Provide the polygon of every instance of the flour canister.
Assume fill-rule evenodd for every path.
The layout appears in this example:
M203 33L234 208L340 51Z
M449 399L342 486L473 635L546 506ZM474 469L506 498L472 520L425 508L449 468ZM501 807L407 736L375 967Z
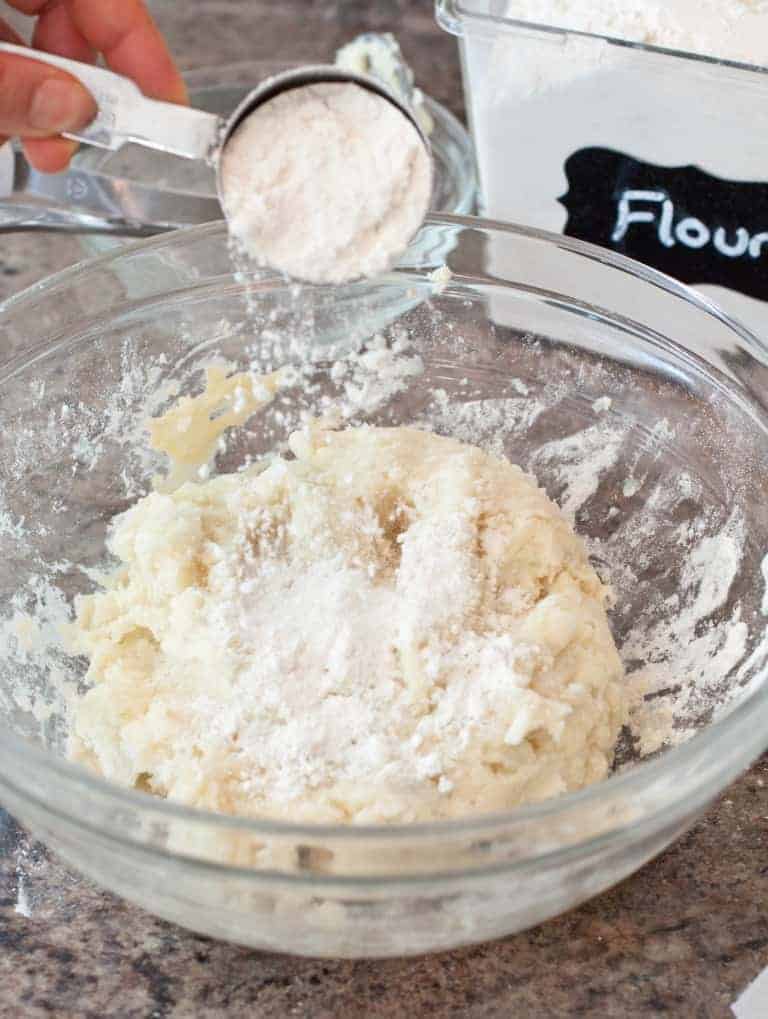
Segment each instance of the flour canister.
M493 14L501 6L489 0L437 0L438 20L459 36L467 102L479 163L482 211L490 217L529 225L589 241L632 257L697 288L768 341L768 70L613 40L603 36L532 26Z

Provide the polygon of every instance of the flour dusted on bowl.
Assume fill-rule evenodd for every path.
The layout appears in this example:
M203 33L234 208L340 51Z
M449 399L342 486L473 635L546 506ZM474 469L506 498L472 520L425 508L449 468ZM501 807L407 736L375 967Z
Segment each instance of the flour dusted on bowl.
M220 173L224 206L234 244L248 255L295 278L320 283L337 283L381 272L394 264L420 226L429 205L432 182L431 158L417 129L393 102L354 83L324 82L283 92L262 105L247 117L224 148Z
M122 563L102 592L78 599L75 646L89 657L91 690L76 704L70 751L114 782L135 785L184 803L235 814L352 823L430 820L498 810L577 789L606 776L624 720L623 671L606 619L604 588L589 563L583 545L557 508L520 468L457 441L415 429L363 427L332 432L315 422L291 438L294 459L147 496L116 521L110 548Z

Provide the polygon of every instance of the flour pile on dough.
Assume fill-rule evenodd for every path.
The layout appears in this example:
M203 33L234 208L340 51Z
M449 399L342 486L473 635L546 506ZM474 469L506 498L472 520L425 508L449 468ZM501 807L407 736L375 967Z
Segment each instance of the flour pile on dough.
M78 600L76 646L90 658L90 691L80 700L73 722L71 752L107 777L181 802L233 814L331 822L402 822L460 816L501 809L580 788L606 776L625 715L621 667L604 610L605 592L579 541L559 511L519 468L468 445L410 428L328 430L315 423L290 439L295 459L145 497L116 521L110 548L123 562L105 591Z

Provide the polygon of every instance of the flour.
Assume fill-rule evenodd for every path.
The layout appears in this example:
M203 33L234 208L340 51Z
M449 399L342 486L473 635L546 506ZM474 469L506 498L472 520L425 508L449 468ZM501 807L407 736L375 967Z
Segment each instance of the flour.
M606 428L601 424L579 432L562 440L557 440L543 445L536 455L535 465L558 464L557 477L564 490L560 500L561 507L568 517L574 518L577 510L581 508L597 490L602 474L616 463L618 452L624 440L624 431L620 428Z
M645 2L641 5L630 0L507 0L506 11L508 17L534 23L622 39L654 46L709 55L742 62L763 64L768 63L768 3L762 0L667 0L663 3Z
M652 45L682 48L687 39L683 28L670 10L671 5L646 2L641 6L631 0L542 0L508 0L506 7L506 17L538 24L615 37Z
M678 531L676 555L683 561L676 592L665 598L653 595L634 620L622 649L625 661L632 664L628 670L631 730L641 756L684 741L700 727L704 718L728 701L734 674L746 655L748 630L739 604L729 605L729 594L739 571L744 553L746 536L743 520L736 510L724 524L712 533L702 533L703 527L683 527ZM656 521L667 516L688 497L689 479L684 479L678 488L659 487L651 493L642 510L648 524L632 534L630 522L612 538L613 547L626 547L626 556L640 570L647 564L642 548L650 540ZM616 586L633 581L631 568L624 575L610 578ZM608 548L604 554L612 559Z
M379 273L394 264L420 226L429 205L432 183L430 158L416 128L392 101L351 83L321 83L285 91L258 107L238 128L223 150L221 168L223 202L232 236L239 250L298 279L321 283L337 283Z
M411 350L411 345L403 338L390 347L382 335L378 334L359 349L335 361L330 370L331 379L342 387L343 395L337 405L343 417L347 419L360 415L367 416L378 410L396 395L406 389L413 379L423 374L424 366L422 358Z
M501 398L452 403L447 399L436 401L431 409L425 426L476 445L498 457L504 457L511 438L517 433L523 432L532 426L545 408L540 401L511 398Z

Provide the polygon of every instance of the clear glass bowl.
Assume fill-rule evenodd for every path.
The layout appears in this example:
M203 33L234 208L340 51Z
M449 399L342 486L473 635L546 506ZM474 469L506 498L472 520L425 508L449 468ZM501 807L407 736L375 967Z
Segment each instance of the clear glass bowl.
M1 335L14 353L0 369L0 626L0 800L34 832L84 874L161 916L206 934L265 949L324 956L383 956L425 952L509 934L560 913L616 883L666 847L768 743L768 698L762 557L768 545L768 350L690 290L619 257L560 237L477 220L443 217L428 221L409 259L388 276L338 289L294 288L265 272L246 279L232 275L222 225L214 224L126 248L52 277L0 307ZM159 464L146 454L140 426L152 394L200 389L202 364L216 354L241 367L264 368L273 360L275 335L293 340L288 360L311 359L319 392L332 393L331 359L387 319L386 338L407 337L425 366L367 416L373 423L420 423L500 451L530 469L575 518L599 569L614 585L613 627L628 669L633 731L622 738L614 776L586 790L501 815L414 826L342 828L247 820L206 813L109 784L64 760L60 692L76 688L85 663L68 657L55 626L78 592L92 590L110 519L146 487ZM297 386L277 413L264 412L233 437L218 467L233 470L249 455L275 447L313 397ZM448 250L454 277L441 293L429 276L439 265L423 253ZM40 626L30 629L23 613L34 612Z
M114 153L86 146L82 147L75 158L75 164L80 168L108 176L124 178L170 192L210 197L216 197L215 173L208 165L129 145ZM448 109L426 95L423 103L434 124L430 138L435 174L431 207L434 212L468 214L473 212L477 189L473 147L466 130ZM193 106L226 117L235 109L245 96L259 81L298 65L285 61L255 61L222 67L199 69L185 75ZM124 239L109 236L87 235L81 239L88 254L103 253L125 243Z

